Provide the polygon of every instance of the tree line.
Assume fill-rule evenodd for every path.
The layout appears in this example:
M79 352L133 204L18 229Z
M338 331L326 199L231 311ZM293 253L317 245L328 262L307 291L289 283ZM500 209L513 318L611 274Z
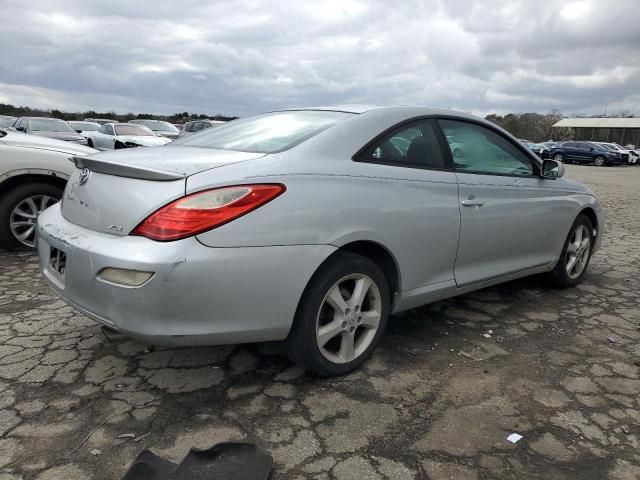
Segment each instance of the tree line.
M91 110L80 112L67 112L57 109L41 109L0 103L0 115L6 115L20 117L27 116L51 117L68 121L75 120L82 120L85 118L105 118L120 122L125 122L135 119L149 119L162 120L172 123L182 123L186 121L198 119L208 119L228 121L238 117L233 116L228 116L220 114L210 115L186 112L181 112L170 115L161 115L144 113L138 114L131 113L123 114L118 114L112 111L108 112L98 112Z
M552 128L552 126L565 117L559 112L552 112L547 114L531 113L511 113L504 116L493 114L487 115L485 119L494 123L506 130L517 138L529 140L536 143L553 140L557 141L564 140L571 140L574 135L573 128Z

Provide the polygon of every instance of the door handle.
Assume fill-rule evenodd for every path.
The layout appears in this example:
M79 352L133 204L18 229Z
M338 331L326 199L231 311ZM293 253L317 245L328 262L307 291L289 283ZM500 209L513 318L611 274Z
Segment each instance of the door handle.
M478 200L472 199L467 199L469 200L464 200L461 202L463 206L468 207L474 207L472 206L480 207L484 205L484 202Z

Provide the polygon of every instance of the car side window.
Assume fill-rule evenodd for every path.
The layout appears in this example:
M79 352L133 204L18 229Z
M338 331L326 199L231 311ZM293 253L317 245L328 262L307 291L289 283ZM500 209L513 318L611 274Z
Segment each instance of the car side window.
M106 127L104 125L100 127L97 131L97 132L102 134L106 134L106 130L105 129Z
M192 122L187 122L184 127L184 131L187 132L191 132L193 131L193 127L194 123Z
M436 126L433 120L421 120L398 128L385 136L368 147L357 160L367 162L396 164L400 166L406 166L439 169L448 168L438 138Z
M202 130L203 128L204 123L202 122L195 122L193 126L193 132L197 132Z
M108 124L109 125L105 125L105 134L108 135L113 136L114 134L114 130L112 125Z
M456 170L467 173L519 176L530 176L534 174L532 160L504 137L488 128L469 122L450 120L438 120L448 141Z

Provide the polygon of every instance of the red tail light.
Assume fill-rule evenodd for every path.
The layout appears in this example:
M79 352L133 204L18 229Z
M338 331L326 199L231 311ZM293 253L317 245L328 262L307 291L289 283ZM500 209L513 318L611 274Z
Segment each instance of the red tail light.
M159 241L171 241L193 236L220 226L244 215L274 199L286 190L285 186L280 184L249 184L212 189L192 194L174 201L156 211L143 221L130 234L142 236Z

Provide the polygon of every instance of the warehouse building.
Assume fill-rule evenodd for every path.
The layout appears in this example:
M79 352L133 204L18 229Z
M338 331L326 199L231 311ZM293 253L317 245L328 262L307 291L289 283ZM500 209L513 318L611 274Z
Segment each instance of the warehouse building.
M640 118L565 118L553 125L553 128L569 128L573 130L573 139L578 140L617 143L621 145L629 145L640 146Z

